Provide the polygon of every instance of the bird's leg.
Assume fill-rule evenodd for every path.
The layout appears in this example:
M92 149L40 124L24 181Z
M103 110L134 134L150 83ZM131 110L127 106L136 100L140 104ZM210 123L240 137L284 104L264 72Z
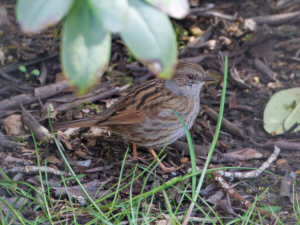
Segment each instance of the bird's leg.
M133 145L133 154L132 161L138 161L139 157L138 159L137 152L137 146L134 142Z
M174 172L181 168L182 167L167 167L162 164L160 160L157 156L154 150L152 149L148 151L150 151L150 152L156 159L159 164L160 168L164 171L168 173Z

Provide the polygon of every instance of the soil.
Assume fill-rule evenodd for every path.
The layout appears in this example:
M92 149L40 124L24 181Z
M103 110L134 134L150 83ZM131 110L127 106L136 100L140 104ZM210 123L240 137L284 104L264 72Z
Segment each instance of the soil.
M299 159L300 153L299 133L287 132L273 137L265 131L263 119L265 107L271 97L278 91L299 86L300 76L299 56L300 52L300 29L298 17L285 22L269 23L260 23L257 17L300 11L300 4L296 2L280 6L278 1L223 1L201 1L192 7L191 14L183 20L171 20L176 31L179 48L179 61L193 61L203 66L208 76L214 77L217 81L206 84L201 93L201 101L202 109L192 129L193 142L196 146L197 165L203 169L207 150L213 139L217 123L208 109L219 111L223 80L223 57L228 56L229 73L224 115L228 123L222 125L214 156L210 164L210 168L229 167L232 173L239 171L245 173L249 171L237 167L259 168L273 154L275 144L281 149L280 153L262 174L238 183L236 179L231 185L237 183L232 189L251 202L257 200L256 206L267 210L270 206L279 216L284 215L283 224L294 224L296 219L292 203L292 184L283 192L283 182L293 184L295 193L299 193L300 189L298 185L300 169ZM13 131L4 124L20 120L21 109L19 106L2 108L1 102L19 95L32 94L35 89L52 84L56 84L64 80L59 58L61 24L51 27L37 34L25 34L21 32L14 13L16 1L5 0L1 2L7 13L7 22L0 27L0 66L0 113L1 133L5 134L6 140L14 140L25 145L6 148L0 147L0 166L12 180L16 173L10 170L15 167L25 168L24 165L37 166L37 157L33 140L30 133L24 129ZM45 107L49 102L53 108L52 121L66 121L89 117L103 111L132 88L155 77L144 65L133 59L117 34L113 38L111 58L109 67L102 77L97 89L104 97L92 101L85 99L72 108L62 107L64 97L68 103L79 99L71 89L65 89L56 95L27 103L22 102L26 110L38 120L44 118L40 124L50 130L49 123L45 116ZM95 130L82 129L72 132L65 136L60 132L57 137L63 145L66 158L77 174L86 174L80 179L82 183L97 182L92 184L96 187L103 185L103 190L107 190L118 182L125 153L129 149L122 177L129 175L136 166L136 162L131 161L132 145L116 135L104 130ZM37 146L41 163L57 171L65 171L64 161L54 143L50 141ZM235 218L246 211L241 201L230 195L231 201L226 201L226 195L217 201L214 209L220 217L228 217ZM164 150L167 155L162 161L166 166L181 165L181 159L185 156L189 159L188 148L184 149L178 142ZM210 199L219 190L228 191L223 187L214 186L211 190L209 185L215 184L212 172L206 176L203 188L207 193L201 192L203 199ZM174 173L166 173L157 167L156 171L161 181L166 182L177 176L183 176L191 167L189 160L186 166ZM153 161L152 155L143 148L138 148L139 166L146 167ZM46 76L44 80L34 75L28 76L18 69L21 65L25 66L28 74L35 69L42 70L46 68ZM23 172L20 181L26 181L40 188L40 184L35 180L36 172ZM143 187L143 180L149 174L144 174L133 183L133 196L139 195ZM153 208L166 209L165 199L160 192L156 194ZM152 174L146 183L144 192L153 189L154 185L160 185ZM119 192L120 199L129 198L130 185ZM185 211L191 202L185 197L178 211ZM76 181L68 183L74 196L80 195L75 191ZM53 173L48 178L53 184L61 179ZM56 202L61 192L53 187L52 194ZM4 187L0 187L1 196L11 197ZM195 217L204 217L201 211L197 210L191 215ZM90 220L86 215L80 215L83 224ZM131 181L130 177L121 182L121 187ZM197 8L214 7L198 13ZM258 22L255 29L250 25L253 20ZM275 219L267 218L270 224L275 224ZM208 211L207 206L199 201L198 203ZM32 220L36 216L31 209L27 209L31 212ZM122 91L113 91L115 87L120 87ZM26 191L29 186L19 185ZM90 194L95 194L94 190L87 189ZM182 137L180 141L187 142L186 137ZM264 65L263 69L258 66L259 62ZM197 40L197 34L204 38ZM143 169L138 169L136 173L141 173ZM225 209L231 208L235 213ZM242 153L236 154L239 149ZM172 193L176 190L170 189Z

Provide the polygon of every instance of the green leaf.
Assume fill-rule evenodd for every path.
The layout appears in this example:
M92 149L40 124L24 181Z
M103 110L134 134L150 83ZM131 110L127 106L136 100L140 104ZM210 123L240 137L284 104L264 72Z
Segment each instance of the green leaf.
M175 65L177 62L177 54L176 37L170 20L168 16L144 2L136 0L129 0L129 20L125 29L121 32L121 36L127 46L134 56L149 66L149 67L155 74L159 74L161 78L170 78L173 72Z
M19 70L22 72L26 72L27 71L25 66L24 65L20 65L22 66L19 66Z
M62 41L62 50L61 59L65 75L71 80L70 84L78 87L79 95L85 92L87 88L93 86L100 77L109 61L111 44L111 34L105 30L90 8L86 1L77 1L67 17L63 28Z
M36 76L39 76L40 75L40 71L36 69L35 69L30 73Z
M74 0L18 0L16 8L16 15L22 30L26 32L36 32L48 26L52 25L56 23L62 19L64 15L66 15L72 4Z
M284 133L283 124L285 129L286 130L290 129L293 125L300 122L300 88L292 88L290 89L283 90L274 94L268 102L264 111L264 115L263 120L264 124L264 128L269 134L276 135ZM297 126L293 132L296 132L300 130L300 126Z
M94 12L95 16L98 18L105 28L112 32L118 32L124 29L126 22L127 24L128 18L128 1L126 0L108 0L104 1L94 0L89 0L91 7Z
M260 208L269 212L271 212L278 213L281 209L283 207L277 206L270 206L270 205L266 207L262 207Z
M189 12L189 4L188 0L144 0L155 7L159 10L166 13L170 16L178 19L182 19L182 18L186 17Z

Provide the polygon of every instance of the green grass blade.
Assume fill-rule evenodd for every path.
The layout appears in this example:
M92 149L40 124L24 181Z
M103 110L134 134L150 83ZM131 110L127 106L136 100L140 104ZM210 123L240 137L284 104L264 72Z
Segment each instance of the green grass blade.
M2 201L8 208L9 208L11 212L13 212L16 218L18 218L21 223L21 224L25 225L24 221L23 220L20 216L14 209L12 206L5 201L0 198L0 205Z
M225 103L225 99L227 83L228 62L228 60L227 55L225 58L224 69L224 74L223 83L221 100L219 114L218 120L215 133L212 144L209 150L206 162L203 169L203 173L201 175L197 188L196 192L197 194L199 193L202 186L207 169L211 158L218 139L219 134L221 127L224 109ZM196 201L196 198L194 198L194 201Z
M51 215L49 207L47 203L47 198L45 190L43 183L42 173L40 169L39 170L39 174L41 186L43 193L41 199L43 202L47 212L46 217L48 217L50 223L53 224L53 222L51 218ZM41 168L39 157L38 149L36 141L32 130L31 129L31 133L33 140L36 152L37 160L38 167Z
M177 112L174 110L175 115L177 116L183 127L185 131L188 143L190 153L192 169L192 173L194 174L196 174L197 171L196 166L196 158L193 145L192 138L191 136L188 128ZM192 190L193 196L195 195L196 185L197 180L197 176L195 175L192 178Z
M212 144L210 147L205 165L204 164L203 172L200 177L196 191L196 192L193 196L193 202L196 202L198 195L200 192L208 166L211 158L218 139L219 134L222 122L223 115L225 102L225 98L227 83L228 64L228 60L227 56L225 57L224 70L223 84L222 93L220 107L219 115L215 133ZM187 215L185 220L184 220L183 224L187 224L187 219L192 211L193 207L194 207L194 203L192 203L189 208L188 213L189 215ZM193 148L192 149L192 150L190 154L191 154L191 159L192 161ZM187 137L190 136L188 131L187 133L186 131ZM195 173L193 167L192 170L193 174ZM194 187L194 179L193 181L193 189ZM189 143L192 141L188 139ZM193 161L192 164L193 166Z

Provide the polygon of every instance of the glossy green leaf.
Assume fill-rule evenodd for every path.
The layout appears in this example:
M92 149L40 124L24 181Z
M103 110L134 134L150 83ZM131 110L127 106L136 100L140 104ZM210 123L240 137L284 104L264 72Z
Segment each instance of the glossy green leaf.
M284 133L284 129L289 130L293 126L298 123L300 123L300 88L292 88L290 89L283 90L274 94L268 102L264 111L264 115L263 120L265 129L269 134L276 135ZM292 132L296 132L300 130L300 126L297 126ZM284 124L284 128L283 127Z
M125 25L128 20L128 1L126 0L105 0L107 1L100 0L102 1L96 0L89 0L90 5L93 10L96 17L99 18L100 22L102 22L105 28L112 32L118 32L124 29Z
M146 64L155 74L159 74L163 78L170 78L173 72L175 65L177 62L177 54L176 37L170 20L168 16L143 1L133 0L129 0L129 20L124 30L121 32L121 36L129 49L133 54L137 58Z
M36 76L39 76L40 72L39 70L35 69L30 73Z
M63 28L62 43L62 48L61 59L65 75L71 80L70 85L76 86L80 95L85 92L87 88L93 86L100 77L109 61L111 44L111 38L110 33L105 30L102 25L96 17L86 1L77 1L67 17Z
M19 66L19 70L22 72L26 72L27 71L25 66L24 65L20 65L22 66Z
M166 13L170 16L175 18L180 19L184 18L189 12L189 1L187 0L144 0L155 7L159 10Z
M72 6L73 0L18 0L16 8L16 15L22 30L26 32L36 32L48 26L52 25L56 23L62 19L64 15L66 15L71 6Z

